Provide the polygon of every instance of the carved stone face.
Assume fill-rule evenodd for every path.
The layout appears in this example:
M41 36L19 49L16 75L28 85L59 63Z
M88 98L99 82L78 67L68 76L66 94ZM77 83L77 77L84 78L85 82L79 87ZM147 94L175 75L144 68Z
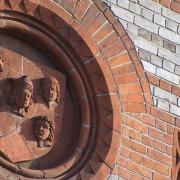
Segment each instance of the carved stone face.
M56 85L49 82L45 84L44 87L44 98L45 96L47 100L53 102L51 101L55 101L57 97L57 92Z
M10 79L11 85L11 93L9 94L10 98L10 103L12 107L12 111L19 114L20 115L24 116L26 111L27 113L29 110L29 108L32 103L33 83L32 85L32 83L28 78L27 76L22 76L22 77L15 79Z
M13 92L14 96L15 102L17 108L26 108L30 106L32 94L30 90L28 89L26 89L22 87L18 87L14 89L14 94Z
M59 99L60 89L59 84L56 78L52 77L45 77L43 80L43 96L45 100L49 105L50 102L54 102L58 103Z
M52 143L54 136L54 132L55 130L53 122L49 120L47 116L39 116L34 119L34 134L36 141L37 139L38 147L48 147L52 145Z
M35 127L35 135L36 139L44 141L45 140L49 137L50 133L50 127L49 123L41 119L40 119L36 122Z

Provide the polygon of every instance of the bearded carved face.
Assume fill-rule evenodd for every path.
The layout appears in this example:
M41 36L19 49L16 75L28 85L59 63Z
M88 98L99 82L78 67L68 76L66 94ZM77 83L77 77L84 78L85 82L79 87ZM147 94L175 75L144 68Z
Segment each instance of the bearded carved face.
M14 96L15 102L14 102L17 108L25 108L29 107L31 102L32 94L30 90L22 87L18 87L14 89L14 94L13 92Z
M32 83L28 78L27 76L22 76L22 77L15 79L11 79L12 86L11 103L13 107L13 111L16 112L17 112L23 115L24 114L19 112L24 109L26 113L28 110L28 109L32 102L33 85Z
M60 90L59 83L56 78L52 77L45 77L43 80L43 96L48 105L52 102L56 102L57 103L59 102L59 98Z

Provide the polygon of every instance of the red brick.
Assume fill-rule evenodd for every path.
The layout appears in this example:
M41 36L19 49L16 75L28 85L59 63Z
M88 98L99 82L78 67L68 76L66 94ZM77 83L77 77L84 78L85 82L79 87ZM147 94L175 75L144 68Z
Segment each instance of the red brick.
M83 17L85 14L85 13L89 7L91 3L91 1L89 0L85 0L81 1L81 2L76 10L75 9L74 17L80 21Z
M95 18L100 12L98 8L93 4L92 3L85 15L81 21L82 25L87 28L88 26L89 28L89 25L93 22Z
M171 156L172 156L173 152L173 150L172 146L167 146L167 148L166 153Z
M150 158L160 162L169 166L172 166L172 157L165 155L165 154L155 150L148 148L147 156Z
M174 1L172 1L171 4L171 9L176 12L179 13L180 13L180 3L178 3Z
M148 136L142 135L142 143L146 145L151 147L153 142L153 139Z
M148 82L146 78L144 78L140 80L141 85L144 93L152 93L150 91L150 87Z
M160 82L158 78L152 75L148 74L147 73L149 82L157 86L159 86L159 84Z
M132 172L131 172L125 168L119 167L119 176L126 179L130 179Z
M173 135L174 131L174 127L170 125L167 125L167 133L171 135Z
M140 63L139 56L138 57L137 52L135 48L134 48L130 50L129 49L129 53L132 61L134 65L139 78L141 78L139 79L145 78L145 74L142 64Z
M157 162L155 166L155 170L160 173L164 175L165 175L169 176L171 172L170 169L170 167L165 165L158 162Z
M114 25L113 23L113 26L119 35L122 36L126 34L126 31L125 31L123 26L117 21Z
M112 69L114 75L116 76L130 73L134 72L134 68L132 63L127 63L129 64L125 64L121 66L118 66Z
M134 173L131 175L131 179L134 180L144 180L144 178L140 175L138 175Z
M154 138L159 140L167 144L172 145L173 141L173 137L172 136L168 134L157 130L150 127L149 128L149 135Z
M142 154L145 154L146 152L146 147L145 146L138 143L136 143L136 142L124 137L123 140L123 145L133 150Z
M114 57L109 60L109 63L111 67L118 66L123 65L121 64L131 63L130 58L127 52L125 50L125 53L120 54Z
M122 42L123 40L125 47L128 49L126 50L130 50L130 49L134 48L134 45L128 35L127 34L122 37Z
M120 39L116 32L113 33L98 44L98 45L102 51L103 50L104 50L110 47L119 41L120 41Z
M78 5L80 1L78 0L63 0L59 1L58 5L59 4L65 9L72 14L73 14Z
M171 92L172 85L169 83L165 81L161 80L160 81L160 87L165 90L169 92Z
M150 112L152 116L153 116L164 121L173 125L175 125L175 117L172 116L172 115L165 112L157 109L153 107L151 107L151 112Z
M148 128L141 123L142 122L135 120L137 119L132 118L129 116L124 116L123 121L123 123L130 127L139 131L146 134L148 132Z
M96 33L94 34L96 35L93 35L94 40L97 42L101 41L103 39L111 33L113 32L113 28L111 24L107 23Z
M92 38L89 34L88 32L87 34L87 30L80 25L77 21L74 21L72 25L73 27L78 33L85 42L89 47L92 52L95 56L99 53L99 49L97 47L95 43L92 39Z
M143 156L137 153L132 151L130 155L130 159L135 162L140 164L141 162L142 164L142 160Z
M139 94L125 94L120 96L121 98L121 102L122 102L125 103L123 102L136 103L143 103L144 102L144 98L143 95Z
M122 110L122 112L126 112L139 113L146 113L146 108L145 104L141 103L123 103L121 104Z
M52 12L56 12L57 16L62 18L68 25L71 25L72 23L72 19L73 19L71 15L64 9L59 6L53 2L51 1L42 1L40 2L42 7L46 9L51 11Z
M142 165L153 170L155 167L155 161L153 161L153 160L148 158L145 156L143 156L142 161Z
M148 169L133 162L129 161L127 167L129 169L134 172L139 174L150 179L152 179L152 171L151 171Z
M102 52L104 56L108 59L118 55L119 54L125 51L125 48L122 42L120 41L114 44L114 45L107 49L106 49Z
M162 131L167 132L167 123L164 122L157 119L156 120L156 128Z
M151 93L146 93L144 94L145 102L152 105L153 105L153 95L152 97Z
M127 126L123 126L122 131L123 135L129 137L129 128Z
M130 74L121 75L116 78L119 84L123 84L136 83L138 82L138 78L136 74L137 73L128 73Z
M166 148L167 146L159 141L155 140L153 142L153 148L162 152L166 153Z
M120 150L120 155L122 155L124 157L129 158L130 154L130 150L128 148L124 147L123 146Z
M100 13L91 24L88 29L88 31L92 34L93 34L107 21L103 14L101 13Z
M154 172L153 175L153 180L173 180L171 178L158 173Z
M147 114L131 114L131 116L142 121L144 123L151 126L155 127L155 123L156 119L152 116Z
M113 24L116 22L117 22L117 20L116 16L114 16L113 12L109 9L111 8L107 8L104 12L104 14L110 23Z
M168 8L170 8L170 6L171 0L160 0L160 4Z
M108 8L106 4L100 0L94 0L95 5L103 12L106 11L104 10Z
M135 92L135 94L143 92L141 91L141 87L138 83L136 84L123 84L119 85L119 93L122 94L134 94Z
M141 133L138 131L134 131L136 130L129 129L129 138L137 141L141 141Z
M172 93L178 96L180 96L180 88L176 86L172 86Z
M127 164L127 160L123 157L119 157L117 163L118 165L125 168Z

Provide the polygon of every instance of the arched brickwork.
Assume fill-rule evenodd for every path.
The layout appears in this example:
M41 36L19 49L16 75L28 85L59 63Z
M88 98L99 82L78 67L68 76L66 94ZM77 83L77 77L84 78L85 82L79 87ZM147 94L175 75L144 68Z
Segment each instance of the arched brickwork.
M151 113L152 99L147 79L137 55L135 48L122 26L109 9L100 1L85 0L79 1L69 0L65 0L58 2L47 0L2 0L0 3L0 30L15 33L20 37L35 44L40 48L47 49L50 57L53 57L55 64L67 74L75 89L75 93L80 103L81 115L82 120L79 144L76 151L70 159L62 165L50 171L35 171L18 167L1 159L1 164L13 171L25 176L37 178L68 178L78 173L77 179L106 179L114 167L117 156L121 134L121 122L125 117L123 113Z

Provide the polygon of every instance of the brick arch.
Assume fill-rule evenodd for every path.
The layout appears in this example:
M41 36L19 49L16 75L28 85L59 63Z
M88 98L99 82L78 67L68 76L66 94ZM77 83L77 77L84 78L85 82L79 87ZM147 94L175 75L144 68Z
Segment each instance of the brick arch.
M118 148L121 130L121 119L120 113L133 112L140 112L144 113L148 112L148 104L152 103L149 86L147 79L137 55L133 44L121 25L106 6L100 1L85 0L81 1L66 0L56 3L52 1L28 0L10 0L6 1L1 1L0 9L9 12L14 12L14 15L6 13L7 20L2 20L0 29L9 30L13 30L27 35L35 41L40 41L42 45L47 43L47 48L51 49L52 53L59 54L59 50L56 43L49 43L48 36L55 41L59 34L70 46L79 59L77 64L74 60L74 65L64 63L64 67L68 67L68 74L72 73L75 78L75 82L79 81L79 86L77 84L77 93L83 93L78 90L85 86L80 86L88 79L93 89L89 94L91 100L95 102L98 113L99 120L92 121L92 129L96 128L97 143L91 144L93 150L91 156L87 157L80 167L74 170L74 172L65 178L78 173L77 179L87 179L93 177L99 179L105 179L110 174L115 162ZM39 32L28 25L32 23L40 28L39 24L43 27L40 31L44 33L41 38ZM37 179L42 177L49 178L52 175L36 174ZM26 18L23 19L21 15L25 15L32 18L26 20ZM28 176L29 172L25 170L23 175ZM100 121L98 129L95 121ZM48 31L55 32L47 36ZM83 75L89 77L83 80ZM107 121L109 117L112 122ZM18 170L15 166L14 172ZM80 72L80 76L75 72ZM82 136L87 135L82 132ZM90 88L88 85L84 88ZM81 71L82 67L85 70Z

